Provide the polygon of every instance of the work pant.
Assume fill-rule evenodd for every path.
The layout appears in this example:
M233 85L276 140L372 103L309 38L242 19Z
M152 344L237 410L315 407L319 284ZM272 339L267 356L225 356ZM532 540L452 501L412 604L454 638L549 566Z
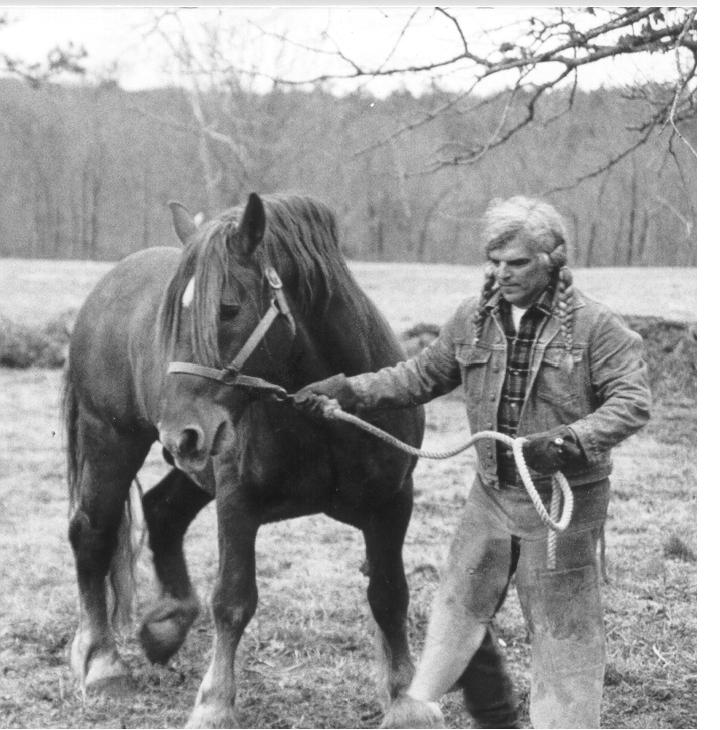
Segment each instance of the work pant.
M452 615L467 617L468 612L489 629L460 679L467 708L479 727L517 727L517 705L505 664L492 628L492 620L505 599L510 579L513 575L531 640L532 664L530 719L535 728L599 728L605 660L604 632L596 553L597 543L606 515L609 496L608 479L573 489L575 503L572 520L566 531L557 535L554 568L548 568L547 539L549 529L542 524L523 487L506 486L498 490L475 481L450 550L448 562L432 611L446 611L452 628ZM549 505L549 493L543 501Z

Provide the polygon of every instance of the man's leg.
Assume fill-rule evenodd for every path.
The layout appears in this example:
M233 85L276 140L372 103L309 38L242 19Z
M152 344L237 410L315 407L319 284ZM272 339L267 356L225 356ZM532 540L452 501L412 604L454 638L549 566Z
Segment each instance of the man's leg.
M463 691L466 708L474 720L476 728L519 728L518 720L517 701L502 651L497 642L494 628L489 625L486 635L480 647L471 660L459 681Z
M485 639L487 628L504 597L511 572L511 541L509 533L490 517L476 496L482 488L477 482L470 494L450 549L446 567L432 607L422 655L414 678L407 693L412 698L426 702L435 702L457 682Z
M598 532L592 518L604 513L603 506L607 504L607 481L576 495L576 513L567 534L558 534L556 550L556 567L550 571L547 567L547 539L523 540L516 579L519 597L530 631L532 643L532 683L530 703L530 715L533 726L540 728L599 728L605 662L605 640L596 555Z

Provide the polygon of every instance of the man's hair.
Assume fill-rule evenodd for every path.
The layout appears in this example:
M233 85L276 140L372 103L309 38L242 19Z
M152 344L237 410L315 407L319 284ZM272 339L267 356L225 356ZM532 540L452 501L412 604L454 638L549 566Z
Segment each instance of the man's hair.
M562 255L562 261L557 259L551 263L562 265L566 260L566 244L568 236L563 218L553 206L542 201L521 196L516 196L507 200L493 199L482 219L481 243L486 253L502 246L512 240L527 244L532 250L550 255L557 250L555 256Z
M486 254L513 241L526 244L531 251L537 252L546 262L552 275L557 281L553 306L554 312L559 319L566 356L565 367L572 370L572 346L573 338L572 305L574 294L572 273L567 265L567 231L563 218L553 206L543 201L522 196L516 196L506 200L494 199L490 204L482 219L481 244ZM479 339L487 314L485 306L497 288L494 267L488 264L485 270L485 279L475 319L476 343Z

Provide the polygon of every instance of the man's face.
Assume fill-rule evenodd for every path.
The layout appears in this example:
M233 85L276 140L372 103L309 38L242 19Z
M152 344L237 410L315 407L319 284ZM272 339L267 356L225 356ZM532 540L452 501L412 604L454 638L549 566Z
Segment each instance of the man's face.
M545 258L533 251L527 243L512 240L489 252L488 259L495 268L496 281L499 285L502 296L510 303L519 307L527 308L537 299L550 282L550 268Z

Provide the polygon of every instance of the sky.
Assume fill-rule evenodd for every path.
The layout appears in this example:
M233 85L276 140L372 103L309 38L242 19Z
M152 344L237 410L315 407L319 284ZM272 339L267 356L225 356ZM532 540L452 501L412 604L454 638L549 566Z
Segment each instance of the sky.
M332 69L345 70L328 54L310 54L304 46L331 48L333 43L352 59L377 64L392 53L394 62L416 63L457 51L457 37L451 24L427 6L421 7L399 46L395 44L414 8L408 4L383 7L357 5L271 6L198 7L181 10L178 18L166 17L157 25L156 20L164 11L164 7L93 6L62 6L49 4L0 7L12 22L0 30L0 50L28 61L41 61L53 46L72 44L84 46L88 53L86 64L91 79L112 76L127 90L187 82L174 61L181 25L191 44L200 44L203 24L219 24L219 42L224 44L226 57L237 67L254 69L261 74L306 79ZM674 59L655 55L651 57L636 56L620 61L611 61L583 70L579 83L585 88L672 77ZM543 12L541 7L495 6L481 10L457 4L451 6L473 38L473 49L485 50L489 38L508 37L508 29L493 37L492 29L507 28L531 13ZM365 84L370 92L383 96L395 89L398 81L378 80ZM471 70L461 71L442 80L449 85L467 83ZM413 92L422 91L425 80L405 78L402 83ZM293 44L281 44L267 33L287 35ZM340 92L349 87L340 82L333 87ZM263 90L263 80L257 79L257 90ZM493 84L483 84L490 91Z

